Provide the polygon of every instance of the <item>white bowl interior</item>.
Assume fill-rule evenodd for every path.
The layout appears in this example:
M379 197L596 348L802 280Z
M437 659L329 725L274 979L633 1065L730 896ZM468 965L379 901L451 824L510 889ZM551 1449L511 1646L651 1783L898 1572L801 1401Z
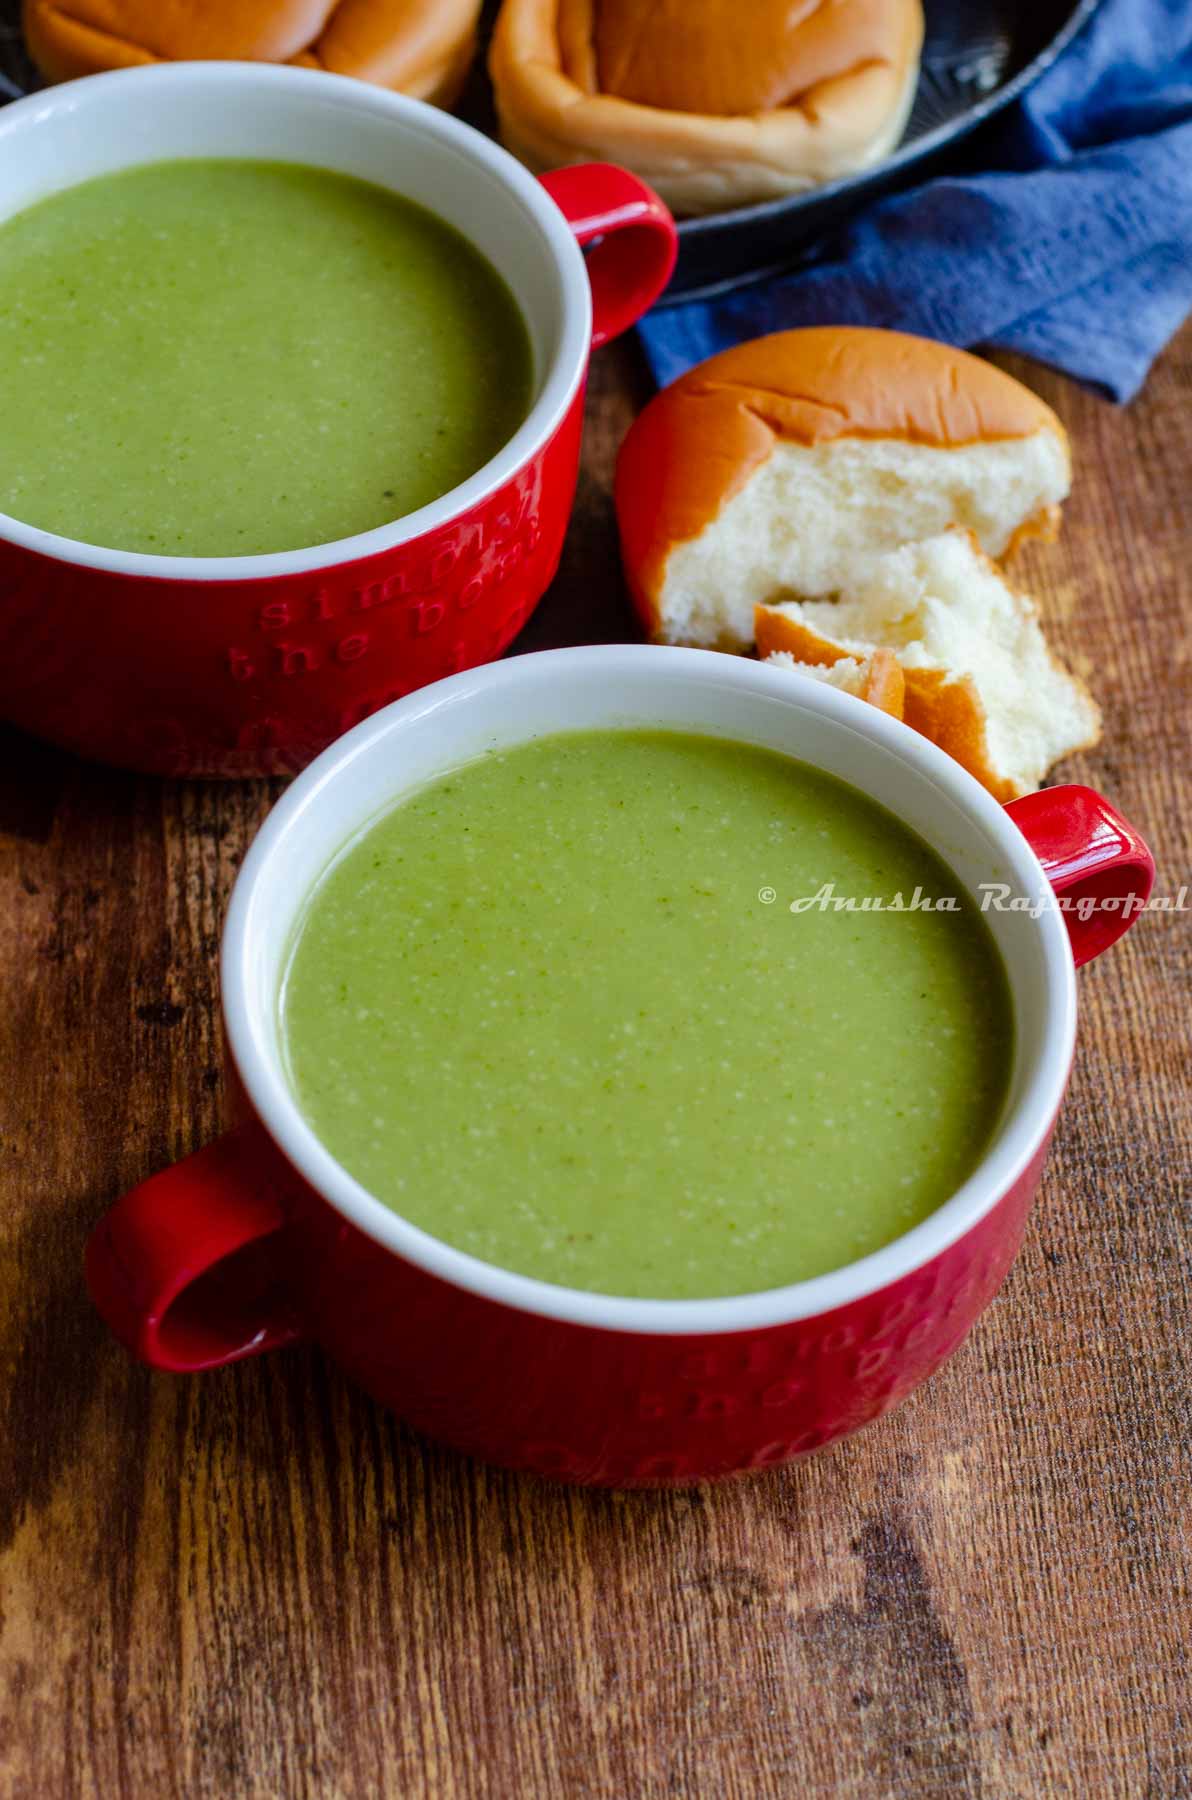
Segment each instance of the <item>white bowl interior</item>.
M708 652L619 646L517 658L437 684L403 700L349 734L315 763L280 802L248 855L232 901L225 944L225 1002L234 1057L256 1103L279 1142L304 1173L370 1234L468 1286L499 1290L531 1309L592 1318L642 1329L726 1329L817 1312L887 1281L946 1246L993 1203L1034 1151L1060 1100L1070 1061L1074 1023L1072 963L1059 913L988 911L987 918L1009 973L1015 1006L1016 1046L1009 1096L1000 1130L981 1168L960 1193L915 1231L852 1268L774 1294L695 1302L635 1301L577 1294L482 1265L414 1229L364 1193L325 1152L299 1116L281 1075L277 995L292 935L306 897L338 849L404 794L485 751L551 732L635 725L710 733L777 750L836 774L887 806L937 850L972 894L985 882L1006 882L1016 892L1044 902L1050 893L1038 862L1010 818L958 765L902 725L852 697L749 661Z
M134 69L64 84L0 110L0 221L71 185L143 163L189 157L241 157L304 163L354 176L401 193L446 219L486 255L515 295L527 325L534 363L534 404L527 421L488 469L500 464L502 479L530 455L561 414L583 370L590 330L590 301L582 257L561 215L527 171L497 145L437 108L354 81L314 71L243 64L206 63ZM134 555L87 547L86 560L140 572L227 578L229 573L275 574L327 563L326 548L247 558L174 558ZM448 496L400 521L342 542L358 557L429 528L497 483L480 473ZM4 520L0 530L50 554L63 554L68 541Z

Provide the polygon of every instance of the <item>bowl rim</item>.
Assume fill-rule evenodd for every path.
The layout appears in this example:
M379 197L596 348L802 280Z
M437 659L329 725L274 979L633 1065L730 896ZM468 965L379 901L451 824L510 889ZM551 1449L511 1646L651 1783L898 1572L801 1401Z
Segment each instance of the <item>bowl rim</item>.
M235 94L250 108L254 92L288 93L295 108L329 102L351 113L410 124L445 151L470 159L503 185L540 234L559 281L562 327L554 354L543 371L536 400L520 425L499 451L466 480L423 507L369 531L293 550L227 557L168 556L90 544L33 526L0 511L0 539L52 560L132 578L195 582L263 581L320 573L393 551L462 518L489 500L534 460L561 425L584 379L590 348L592 321L591 295L583 255L559 208L536 178L496 142L457 117L425 102L339 74L282 65L210 61L152 64L100 73L42 90L0 108L0 154L15 154L11 141L23 132L54 131L56 121L91 107L135 107L149 89L167 94L215 88ZM132 156L125 167L169 158ZM47 187L43 199L81 182Z
M501 688L515 717L518 694L533 682L598 682L614 697L621 677L644 666L693 689L726 683L847 725L853 732L919 770L986 830L1029 896L1048 902L1052 891L1038 859L1010 815L956 762L908 727L853 696L745 658L701 650L643 645L616 645L545 651L505 660L444 679L384 708L324 751L290 787L268 816L242 863L227 912L221 954L223 1008L230 1056L257 1118L291 1166L335 1211L383 1248L454 1287L525 1313L623 1333L712 1336L788 1324L829 1313L878 1293L919 1270L975 1229L1014 1188L1046 1141L1065 1092L1074 1050L1076 1007L1074 962L1060 911L1047 903L1030 923L1041 936L1048 990L1042 1045L1029 1081L990 1149L966 1182L922 1223L864 1259L810 1280L748 1294L706 1299L638 1299L573 1289L501 1268L453 1248L390 1209L351 1177L320 1143L291 1095L263 1019L254 1015L246 995L273 853L288 833L309 830L316 810L337 810L330 797L358 759L414 723L484 688ZM443 769L451 767L450 724L443 730Z

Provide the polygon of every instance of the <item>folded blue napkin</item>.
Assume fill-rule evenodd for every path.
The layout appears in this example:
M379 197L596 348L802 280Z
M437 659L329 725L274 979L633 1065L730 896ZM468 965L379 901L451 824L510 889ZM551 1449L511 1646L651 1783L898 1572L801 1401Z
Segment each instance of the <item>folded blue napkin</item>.
M766 332L819 323L855 323L895 328L965 346L984 345L1019 351L1062 370L1121 402L1136 394L1153 359L1192 307L1192 0L1104 0L1053 67L979 138L983 172L939 178L875 204L822 246L812 265L718 299L657 310L639 327L649 360L660 384L725 346Z

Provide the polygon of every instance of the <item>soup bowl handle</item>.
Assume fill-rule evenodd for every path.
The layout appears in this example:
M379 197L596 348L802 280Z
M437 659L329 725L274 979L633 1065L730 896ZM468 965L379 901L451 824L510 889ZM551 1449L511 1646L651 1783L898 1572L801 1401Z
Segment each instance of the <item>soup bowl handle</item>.
M270 1176L257 1152L259 1136L255 1125L244 1125L138 1185L116 1202L95 1227L85 1250L85 1273L94 1302L113 1333L138 1359L160 1369L189 1373L217 1367L293 1343L302 1335L281 1283L278 1235L285 1220Z
M644 314L664 290L676 262L678 242L676 224L668 208L655 192L627 170L613 164L589 163L555 170L539 179L563 214L580 246L590 246L586 260L593 306L592 345L596 348L616 337Z
M1142 836L1100 793L1076 784L1055 787L1026 795L1005 808L1031 845L1061 905L1077 969L1106 950L1126 932L1146 907L1155 875L1154 857Z

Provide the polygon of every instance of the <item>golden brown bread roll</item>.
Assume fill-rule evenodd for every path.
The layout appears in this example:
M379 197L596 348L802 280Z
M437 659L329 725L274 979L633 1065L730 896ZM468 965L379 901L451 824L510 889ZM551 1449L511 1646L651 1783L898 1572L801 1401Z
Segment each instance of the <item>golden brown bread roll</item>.
M924 25L918 0L738 0L504 0L489 56L502 140L536 171L594 158L621 163L648 181L677 212L693 215L780 197L867 167L887 155L901 137L914 94Z
M723 352L691 370L653 399L626 436L616 470L616 504L627 578L648 633L663 642L757 651L804 678L812 672L894 714L947 751L1002 801L1031 790L1056 760L1097 740L1100 714L1083 684L1057 662L1045 641L1034 601L1009 585L995 560L1026 535L1053 535L1071 478L1067 437L1056 415L1031 391L991 365L941 343L873 329L824 327L774 334Z
M1053 536L1071 477L1067 437L1054 413L1030 390L989 363L947 345L898 333L852 327L820 327L768 335L723 352L690 370L653 399L630 429L617 460L616 499L626 576L649 635L660 640L741 649L753 643L754 606L780 593L828 597L858 580L871 556L938 533L953 524L972 529L986 552L1001 557L1025 536Z
M24 29L30 55L46 79L55 81L156 61L228 59L298 64L350 75L445 106L458 95L473 57L480 0L208 0L203 4L180 4L178 0L24 0Z

